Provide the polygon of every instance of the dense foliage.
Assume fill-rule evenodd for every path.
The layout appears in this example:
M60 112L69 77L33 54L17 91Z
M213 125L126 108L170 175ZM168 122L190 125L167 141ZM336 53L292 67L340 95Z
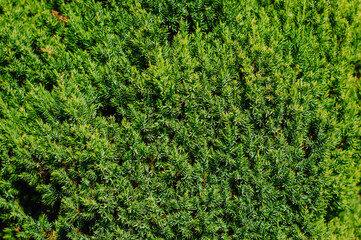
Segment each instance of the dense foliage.
M361 236L360 195L360 145L361 4L359 0L183 0L139 0L115 1L75 0L27 1L0 0L0 238L5 239L308 239L353 239Z

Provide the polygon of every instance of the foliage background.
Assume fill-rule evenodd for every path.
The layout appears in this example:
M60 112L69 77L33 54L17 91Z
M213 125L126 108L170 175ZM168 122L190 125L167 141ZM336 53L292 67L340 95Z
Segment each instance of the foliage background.
M76 0L20 1L0 0L0 238L7 239L328 239L352 239L360 237L360 143L361 3L355 0L249 0L143 1L139 0L115 1Z

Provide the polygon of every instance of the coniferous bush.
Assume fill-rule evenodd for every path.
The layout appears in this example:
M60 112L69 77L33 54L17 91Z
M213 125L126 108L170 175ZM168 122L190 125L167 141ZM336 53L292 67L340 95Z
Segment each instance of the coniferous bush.
M360 145L361 5L359 0L252 0L246 1L224 0L166 1L125 0L50 0L22 1L0 0L0 239L331 239L356 239L361 236L360 199Z

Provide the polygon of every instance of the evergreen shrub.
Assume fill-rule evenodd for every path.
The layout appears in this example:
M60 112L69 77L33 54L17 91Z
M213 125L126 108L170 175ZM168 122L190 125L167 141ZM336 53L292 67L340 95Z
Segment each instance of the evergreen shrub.
M360 144L361 4L359 0L182 0L102 0L0 0L0 239L339 239L356 239L361 236L360 199Z

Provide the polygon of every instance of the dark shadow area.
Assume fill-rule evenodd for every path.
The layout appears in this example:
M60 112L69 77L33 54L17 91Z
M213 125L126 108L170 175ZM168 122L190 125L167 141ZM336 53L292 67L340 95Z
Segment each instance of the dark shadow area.
M328 223L333 219L338 216L339 216L343 209L339 209L335 203L338 203L340 200L338 196L334 194L331 199L330 202L326 210L325 220L327 224Z
M126 52L127 56L127 58L131 63L132 65L137 67L140 71L145 70L147 70L149 66L149 62L144 53L144 51L138 44L134 43L131 41L127 41L126 47L130 50Z
M2 239L2 233L6 227L7 227L9 226L5 223L7 222L4 222L1 218L0 221L0 239ZM1 212L4 210L0 209L0 213Z
M357 79L358 80L360 79L361 75L361 61L359 61L354 64L355 70L354 75Z
M28 215L37 220L41 214L45 214L50 222L52 222L56 220L58 216L60 209L60 201L57 201L54 206L50 206L43 204L41 200L42 198L41 193L36 191L35 187L31 186L26 182L22 180L19 180L13 183L13 187L19 191L18 200L19 198L19 204L23 209L24 213Z
M116 116L117 114L117 108L113 106L107 105L103 105L105 106L100 106L98 109L98 110L101 114L101 115L105 117Z
M22 180L19 180L13 183L13 187L19 191L19 204L23 209L25 213L35 219L38 219L42 212L41 194L36 191L35 187L30 186L28 183Z

